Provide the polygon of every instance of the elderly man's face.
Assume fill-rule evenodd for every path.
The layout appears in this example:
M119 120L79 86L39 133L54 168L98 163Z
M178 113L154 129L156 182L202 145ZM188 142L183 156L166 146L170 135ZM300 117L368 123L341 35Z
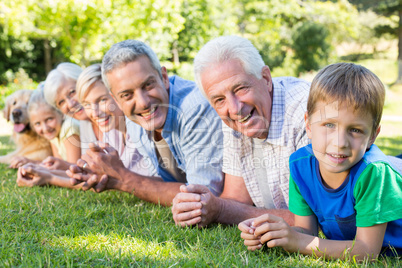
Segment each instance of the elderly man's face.
M148 131L156 131L161 132L165 123L168 110L169 100L169 96L168 92L169 84L168 76L165 68L162 66L162 80L157 71L152 66L150 60L145 56L141 56L136 60L113 70L107 76L112 93L120 108L129 119L138 124Z
M254 76L245 72L241 64L238 60L230 60L225 62L213 65L201 74L201 81L204 89L209 101L222 119L224 123L233 129L240 132L249 137L264 139L267 137L271 114L272 99L271 95L272 91L272 81L269 69L266 65L262 70L262 78L258 79Z

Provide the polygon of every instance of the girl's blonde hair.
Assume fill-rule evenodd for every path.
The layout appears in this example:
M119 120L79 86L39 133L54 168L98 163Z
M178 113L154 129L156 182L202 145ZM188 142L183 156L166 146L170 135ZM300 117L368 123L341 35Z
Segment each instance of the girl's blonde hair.
M40 107L47 107L52 111L63 118L64 116L61 112L61 111L56 108L48 103L45 98L44 95L44 84L43 82L38 85L38 86L36 90L32 93L28 103L28 115L30 115L33 111L37 111Z

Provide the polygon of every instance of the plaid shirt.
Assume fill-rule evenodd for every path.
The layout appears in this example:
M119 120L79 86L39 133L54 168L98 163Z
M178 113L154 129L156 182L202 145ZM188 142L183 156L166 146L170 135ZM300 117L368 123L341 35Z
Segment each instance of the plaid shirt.
M263 196L265 191L270 191L276 209L288 208L289 198L289 156L298 149L310 143L305 131L304 115L306 111L308 94L309 94L310 84L306 81L290 77L281 77L279 78L273 78L273 100L272 113L268 136L263 145L262 143L264 159L255 159L253 156L253 138L247 137L222 123L224 136L223 171L224 173L243 178L248 191L254 203L258 207L264 207L264 203ZM256 168L265 168L267 175L265 178L257 178ZM260 189L258 179L268 179L269 189Z

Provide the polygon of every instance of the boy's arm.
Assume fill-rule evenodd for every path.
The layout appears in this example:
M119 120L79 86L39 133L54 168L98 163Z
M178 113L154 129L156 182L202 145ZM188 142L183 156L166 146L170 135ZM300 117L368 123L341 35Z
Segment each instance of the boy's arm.
M295 215L295 223L298 226L290 227L283 218L270 214L265 214L261 216L256 218L252 218L239 223L238 227L241 231L241 238L244 239L244 244L249 248L247 249L253 251L261 248L263 244L269 241L275 231L280 237L280 232L284 236L278 239L291 239L291 236L294 236L296 232L311 234L317 234L318 230L316 217L314 215L306 216L299 216ZM269 233L272 227L272 233ZM285 237L288 235L290 237Z
M377 258L381 249L387 224L388 223L376 225L369 227L358 227L355 240L347 240L343 241L324 239L304 234L298 233L297 247L287 248L286 244L283 246L285 250L294 252L298 251L303 254L308 255L314 255L318 257L346 259L354 258L357 260L362 260L366 258L371 259ZM269 247L274 246L278 246L267 243Z
M336 258L345 259L349 259L353 257L360 261L366 258L373 259L377 257L381 249L387 223L376 225L369 227L358 227L355 240L340 241L336 240L322 239L309 233L315 228L313 220L314 216L295 216L296 228L290 228L282 218L267 214L255 219L254 226L257 226L253 236L257 237L261 236L260 240L262 244L267 243L268 247L282 246L287 252L299 252L305 255L312 255L331 259Z

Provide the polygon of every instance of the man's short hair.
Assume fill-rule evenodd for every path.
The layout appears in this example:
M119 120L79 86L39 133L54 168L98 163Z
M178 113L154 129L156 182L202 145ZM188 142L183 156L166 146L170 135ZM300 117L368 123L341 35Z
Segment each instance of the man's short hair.
M265 64L259 52L248 39L237 36L222 36L210 41L201 48L194 60L194 71L195 81L204 96L206 95L201 83L201 74L213 65L218 63L222 63L229 60L235 59L239 60L246 73L254 75L259 80L262 76L262 69L265 65Z
M159 74L162 79L161 65L158 58L154 51L145 43L137 40L128 39L124 41L114 44L104 56L102 63L102 78L104 83L106 87L110 90L110 86L107 79L106 74L113 71L113 70L136 60L142 56L146 56L150 61L152 66Z
M373 117L373 132L374 134L380 123L385 99L385 89L383 84L377 76L365 67L351 63L335 63L327 66L318 72L312 82L310 93L308 98L307 111L310 117L314 112L317 101L322 101L328 103L338 101L338 105L345 104L349 107L353 107L354 111L368 113Z

